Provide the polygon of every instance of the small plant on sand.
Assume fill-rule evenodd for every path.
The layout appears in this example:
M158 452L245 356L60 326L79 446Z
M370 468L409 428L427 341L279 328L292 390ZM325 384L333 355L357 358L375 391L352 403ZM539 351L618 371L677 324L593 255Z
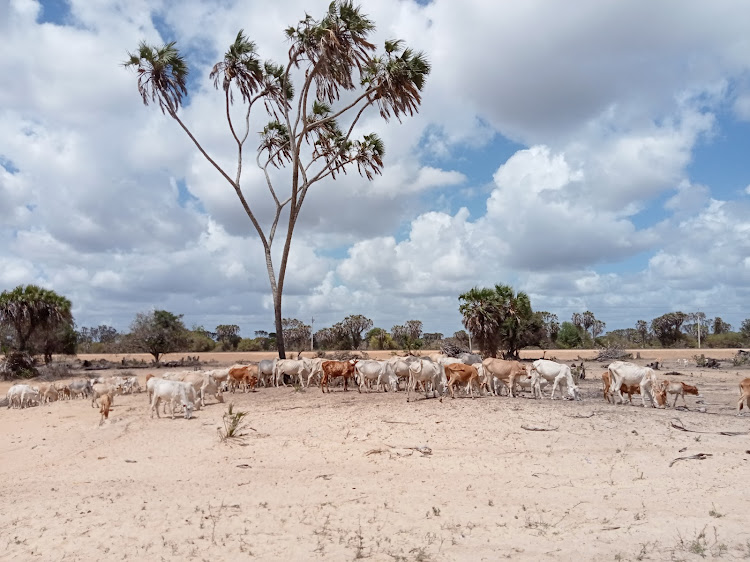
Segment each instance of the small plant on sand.
M234 412L233 407L233 403L230 403L227 411L223 416L223 421L224 429L218 428L220 439L223 443L229 439L241 439L247 434L243 431L246 427L246 423L242 420L249 414L245 411L240 411Z

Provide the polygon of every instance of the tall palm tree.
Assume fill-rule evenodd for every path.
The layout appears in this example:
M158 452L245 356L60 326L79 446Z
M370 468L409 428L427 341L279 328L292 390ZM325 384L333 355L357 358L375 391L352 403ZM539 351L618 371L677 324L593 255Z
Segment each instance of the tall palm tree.
M7 326L15 333L15 348L22 352L27 351L30 339L37 330L54 329L66 322L72 323L71 303L68 299L50 290L35 285L17 286L13 291L4 291L0 296L0 324Z
M179 124L205 158L233 188L263 247L273 301L279 357L285 357L282 317L282 298L293 233L309 188L316 183L356 167L358 172L369 180L382 173L385 150L382 140L374 133L355 138L358 123L368 107L377 107L385 121L416 113L421 102L421 95L430 67L425 55L404 47L402 41L387 41L382 56L374 56L375 47L367 38L376 26L351 0L332 0L322 18L316 19L309 15L284 31L289 42L288 60L282 65L259 61L254 44L240 31L221 61L214 66L210 75L216 89L224 92L226 118L237 149L237 172L230 172L209 155L177 113L186 90L187 67L172 43L159 48L142 43L123 65L137 70L139 91L145 104L155 102ZM261 106L271 119L261 130L256 162L263 175L275 208L266 231L242 191L243 148L249 134L251 108ZM288 208L288 224L279 261L272 247L284 208ZM274 185L276 178L269 166L288 169L283 185L290 190L285 194ZM245 106L244 123L234 120L237 113L229 109L236 102ZM302 82L297 94L292 86L295 76ZM353 92L341 98L342 91Z
M482 354L486 357L495 357L497 352L498 344L501 307L498 301L497 294L493 289L475 287L459 296L459 301L463 301L458 310L462 314L464 327L471 333Z

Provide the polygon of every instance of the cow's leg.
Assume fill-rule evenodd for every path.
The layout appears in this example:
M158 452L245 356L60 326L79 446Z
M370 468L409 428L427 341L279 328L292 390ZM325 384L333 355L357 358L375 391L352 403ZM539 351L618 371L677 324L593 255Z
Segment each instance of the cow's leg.
M654 398L652 393L645 379L640 382L640 387L642 402L642 406L646 409L646 398L647 392L651 403L651 407L656 407Z
M621 380L613 377L611 382L610 389L615 389L612 393L613 397L613 403L615 403L615 397L619 399L619 404L624 404L624 398L621 391Z
M515 378L515 374L511 374L510 376L509 374L509 395L512 397L516 397L514 393Z
M553 400L555 399L555 393L558 387L559 382L557 377L556 376L553 382L552 390L550 398ZM561 396L562 394L562 388L561 390Z

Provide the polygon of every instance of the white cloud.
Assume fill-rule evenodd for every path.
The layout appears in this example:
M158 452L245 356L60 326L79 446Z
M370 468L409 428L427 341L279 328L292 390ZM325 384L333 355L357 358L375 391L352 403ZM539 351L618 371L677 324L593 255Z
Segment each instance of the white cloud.
M353 172L315 186L306 200L294 239L286 283L285 316L313 314L324 323L361 311L387 327L418 316L429 331L459 329L457 295L473 286L509 282L532 293L535 307L570 312L572 307L602 311L610 325L680 306L744 307L750 273L746 204L715 195L710 180L692 181L690 165L701 142L721 134L720 110L730 106L738 119L749 119L746 7L729 1L702 3L586 0L575 4L434 1L427 5L393 0L364 6L379 26L373 41L400 36L427 54L433 67L418 116L387 125L373 112L365 114L356 131L379 133L387 148L384 174L369 183ZM140 40L176 39L190 56L193 90L182 115L206 150L231 169L236 153L222 116L221 99L207 79L208 70L241 26L257 43L262 57L282 61L288 48L281 30L305 13L322 14L329 1L265 3L183 2L177 11L170 2L70 2L70 25L38 24L39 2L17 0L0 4L0 74L13 77L0 91L0 186L0 251L2 288L37 281L71 297L79 323L114 322L125 328L136 312L152 306L172 307L190 322L223 323L229 315L247 327L270 328L268 283L261 245L232 188L200 154L173 121L151 106L143 108L132 74L119 65ZM264 226L269 227L273 209L251 147L245 154L242 186ZM502 135L524 147L487 165L488 145ZM497 171L492 178L474 176L474 159ZM182 180L198 202L182 202L176 185ZM274 171L276 186L288 186L288 178ZM262 127L262 119L252 119L251 136ZM283 239L279 232L274 251L277 257ZM158 37L163 23L171 37Z

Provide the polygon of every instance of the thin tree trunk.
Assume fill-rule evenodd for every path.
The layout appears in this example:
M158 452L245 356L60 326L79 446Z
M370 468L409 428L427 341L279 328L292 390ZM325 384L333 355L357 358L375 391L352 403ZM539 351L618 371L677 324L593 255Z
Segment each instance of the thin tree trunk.
M276 291L274 295L274 308L276 332L276 339L279 359L285 359L285 346L283 334L282 319L282 312L281 305L282 295L280 291Z
M285 359L285 347L282 324L282 310L281 306L282 302L282 285L277 283L274 271L270 246L265 245L265 254L268 277L271 288L274 307L274 312L277 348L280 359Z

